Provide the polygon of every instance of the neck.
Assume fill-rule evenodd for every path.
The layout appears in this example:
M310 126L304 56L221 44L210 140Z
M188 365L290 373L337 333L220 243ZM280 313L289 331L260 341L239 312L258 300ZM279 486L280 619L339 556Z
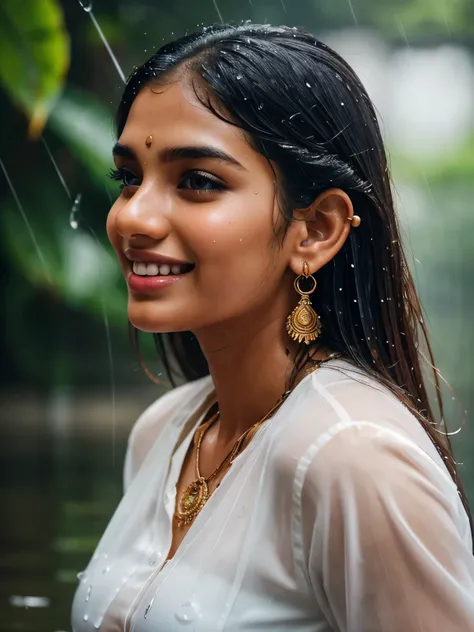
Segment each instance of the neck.
M276 403L287 389L290 376L294 366L294 359L297 347L288 337L284 328L281 324L281 318L276 318L272 321L267 320L259 329L254 323L246 323L239 327L230 327L217 336L215 331L208 335L205 331L196 333L204 354L207 360L215 388L221 418L216 426L216 445L225 446L236 441L243 432L263 418ZM326 353L315 354L315 359L323 359Z

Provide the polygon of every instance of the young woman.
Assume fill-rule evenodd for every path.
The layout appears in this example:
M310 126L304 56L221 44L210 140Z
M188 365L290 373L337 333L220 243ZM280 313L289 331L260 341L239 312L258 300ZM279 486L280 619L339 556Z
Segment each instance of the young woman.
M242 631L301 632L449 632L474 630L474 562L467 505L444 428L437 423L425 389L420 358L427 340L416 292L402 251L384 150L374 109L357 76L336 53L305 31L247 24L237 27L214 27L164 46L130 77L119 110L114 179L121 181L121 193L110 212L106 227L128 285L128 317L135 329L155 333L171 378L179 370L187 382L167 393L143 413L131 432L125 466L125 495L80 581L73 605L73 630L80 632L98 629L108 632Z

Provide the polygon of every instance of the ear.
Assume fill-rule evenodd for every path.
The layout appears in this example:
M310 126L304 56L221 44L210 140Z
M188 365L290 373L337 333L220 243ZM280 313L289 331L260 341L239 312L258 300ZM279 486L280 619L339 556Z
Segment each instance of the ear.
M295 210L293 214L294 220L291 226L292 240L292 248L289 265L296 274L302 274L304 260L308 263L309 271L311 275L328 263L342 247L349 234L353 212L353 207L350 198L342 189L330 189L319 195L308 208Z

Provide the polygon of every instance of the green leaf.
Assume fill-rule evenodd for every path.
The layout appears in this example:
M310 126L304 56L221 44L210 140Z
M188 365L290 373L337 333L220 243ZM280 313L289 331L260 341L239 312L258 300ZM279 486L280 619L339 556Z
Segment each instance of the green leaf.
M62 88L69 65L69 38L64 26L62 10L57 0L3 0L0 4L0 81L9 95L25 112L30 119L30 135L36 137L41 133L52 107Z
M77 158L89 172L99 186L103 187L107 182L106 173L113 166L112 155L112 150L115 140L112 113L96 98L91 95L75 89L68 89L60 98L54 108L49 121L49 126L68 146Z

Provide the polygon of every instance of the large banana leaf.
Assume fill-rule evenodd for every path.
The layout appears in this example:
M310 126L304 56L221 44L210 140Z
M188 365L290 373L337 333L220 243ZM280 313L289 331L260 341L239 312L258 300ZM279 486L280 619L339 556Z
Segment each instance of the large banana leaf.
M62 88L69 65L69 38L64 26L62 10L57 0L1 0L0 7L0 81L9 95L25 112L30 119L30 136L37 136L41 133L53 105Z

